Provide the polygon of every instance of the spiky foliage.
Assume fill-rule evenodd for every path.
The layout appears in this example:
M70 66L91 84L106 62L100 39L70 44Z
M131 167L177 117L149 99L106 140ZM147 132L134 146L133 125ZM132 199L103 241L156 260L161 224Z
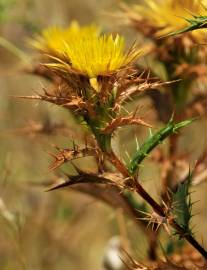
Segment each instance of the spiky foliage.
M173 120L170 120L166 126L153 135L147 140L145 142L138 150L131 162L130 165L129 169L132 174L134 174L137 170L142 161L147 157L152 150L166 139L166 138L174 133L176 133L179 129L188 125L191 124L192 120L186 120L182 122L178 123L174 123Z
M182 226L187 234L192 234L190 223L192 216L192 203L190 189L192 182L192 173L189 169L189 174L186 180L182 183L178 184L177 189L173 194L172 198L173 198L174 205L174 209L173 211L176 218L176 220L180 226Z
M191 18L186 18L184 19L188 22L188 26L177 31L172 32L167 35L169 36L181 34L188 32L205 28L207 28L207 16L203 16L193 15L192 16ZM206 12L207 14L207 9Z

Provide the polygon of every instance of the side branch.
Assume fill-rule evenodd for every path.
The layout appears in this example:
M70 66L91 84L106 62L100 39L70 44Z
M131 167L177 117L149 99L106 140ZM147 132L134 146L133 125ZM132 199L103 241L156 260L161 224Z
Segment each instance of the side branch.
M140 125L148 127L152 127L151 125L147 123L143 120L140 118L134 116L134 114L131 115L127 117L121 117L113 119L106 127L102 129L102 132L105 134L109 134L113 133L113 131L122 126L131 125Z

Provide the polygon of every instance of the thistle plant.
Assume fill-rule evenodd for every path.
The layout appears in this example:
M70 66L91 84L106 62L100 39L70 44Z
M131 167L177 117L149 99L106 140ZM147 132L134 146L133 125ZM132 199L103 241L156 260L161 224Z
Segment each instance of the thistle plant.
M44 100L61 106L71 110L75 117L85 124L91 131L96 141L93 155L99 155L101 150L103 152L98 164L101 166L105 158L109 158L114 165L122 170L124 175L127 175L127 171L121 163L115 156L111 147L111 141L113 133L118 127L126 125L136 125L151 126L136 115L136 111L127 116L121 116L123 103L130 99L130 97L151 87L160 84L147 82L137 70L133 69L130 65L133 61L141 55L141 50L135 45L130 48L127 52L124 52L124 39L118 35L114 37L111 35L98 35L98 31L91 27L80 29L78 25L73 24L66 30L48 29L44 32L42 37L38 37L33 44L39 49L48 55L46 55L47 60L43 65L47 73L49 72L52 80L56 80L58 76L58 82L51 91L45 90L44 94L28 97L28 98ZM44 34L50 32L56 36L56 42L53 47L50 43L51 39L50 35ZM74 147L74 155L77 154ZM66 34L66 39L63 38ZM63 47L62 51L59 49Z
M190 80L175 83L171 81L179 78L173 65L181 65L180 61L176 55L177 49L174 45L167 50L168 55L161 59L168 75L169 80L165 82L150 76L139 66L139 59L145 52L135 43L126 51L124 38L120 35L102 34L99 28L94 25L82 27L76 21L67 28L54 27L46 29L29 43L39 52L40 63L33 68L33 73L43 76L50 81L50 85L43 89L42 93L30 96L20 96L27 99L45 101L64 108L69 111L87 134L87 139L81 143L73 142L73 146L65 149L57 148L57 153L51 153L55 161L50 165L50 170L55 170L65 163L71 163L76 171L76 175L66 175L66 180L62 183L56 183L47 190L60 189L67 186L75 185L78 189L106 202L114 207L120 207L141 226L149 238L153 241L149 255L154 259L156 255L156 240L157 230L162 227L171 235L175 234L190 243L203 257L207 259L207 252L195 238L191 229L192 206L189 189L196 171L192 174L187 173L184 178L176 182L172 181L173 166L177 167L176 160L179 156L175 154L179 131L193 122L193 112L187 120L187 114L185 110L181 120L175 108L170 104L166 115L170 116L167 121L161 114L161 108L155 106L158 114L163 122L160 128L154 128L150 122L139 115L138 107L128 113L125 107L145 95L153 97L153 92L162 94L161 89L171 88L171 93L178 105L179 102L175 93L180 94L181 88L185 86L184 91L189 91L188 87L194 82ZM161 152L158 162L163 163L167 160L171 166L165 167L165 177L163 183L169 181L164 187L159 203L143 187L140 177L140 167L146 158L153 158L154 149ZM151 132L149 137L135 150L126 164L113 148L112 140L116 138L117 130L124 126L141 126ZM157 34L166 34L178 25L166 27L161 19L159 24L144 11L145 7L139 6L138 10L143 10L142 15L151 19L141 18L148 25L153 38L157 52L156 56L160 55L158 44L162 45L162 51L168 47L164 40L156 40ZM77 159L83 159L88 156L92 156L96 164L94 171L90 172L79 168L73 161ZM181 55L189 65L193 60L191 45L186 52L183 39L179 41ZM168 138L171 144L166 157L159 146ZM175 13L181 10L177 2L176 6L172 7L172 1L164 1L163 9L175 8ZM146 9L150 12L158 12L154 1L149 1ZM148 206L143 210L143 206L135 199L134 194L138 194ZM193 6L197 12L199 1L193 1ZM149 222L154 224L154 230L147 228ZM174 56L176 61L169 66ZM183 1L189 7L190 1ZM175 20L166 17L171 23ZM196 52L196 61L200 63ZM184 211L178 212L178 207ZM188 37L192 41L194 37ZM155 33L155 29L160 31ZM182 106L184 102L182 98Z

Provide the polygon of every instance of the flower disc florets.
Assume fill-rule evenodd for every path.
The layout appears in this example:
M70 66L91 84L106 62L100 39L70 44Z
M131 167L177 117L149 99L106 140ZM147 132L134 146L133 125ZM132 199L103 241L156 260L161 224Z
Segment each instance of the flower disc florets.
M138 50L136 45L126 52L125 51L125 39L117 34L114 38L111 34L107 35L103 34L100 35L97 27L93 26L87 26L82 28L77 24L73 23L69 28L65 29L57 27L50 28L43 31L41 36L40 36L32 43L37 49L50 55L50 59L52 59L52 63L49 63L49 67L65 73L69 73L74 72L79 73L89 78L91 84L96 91L98 88L97 77L108 75L128 66L131 62L140 56L142 50Z
M65 49L65 44L69 44L75 40L89 36L98 36L99 32L100 31L98 27L94 25L93 24L88 26L82 27L75 21L73 21L68 28L64 28L56 26L55 26L44 29L41 34L36 37L36 39L31 41L32 46L44 53L46 53L54 55L59 55L63 53Z

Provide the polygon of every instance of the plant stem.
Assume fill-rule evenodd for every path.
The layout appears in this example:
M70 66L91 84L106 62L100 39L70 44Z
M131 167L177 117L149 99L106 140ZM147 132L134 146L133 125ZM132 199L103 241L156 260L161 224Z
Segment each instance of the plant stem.
M141 147L138 152L132 160L132 161L128 169L118 158L112 150L109 152L104 151L107 157L119 172L123 175L125 179L131 179L132 185L135 189L138 194L148 203L159 216L165 218L168 222L171 227L175 229L177 234L181 237L186 239L200 254L202 254L205 259L207 259L207 252L196 240L190 233L186 233L185 229L180 226L173 217L167 214L164 207L159 204L152 198L150 194L146 192L144 188L139 183L135 175L140 164L151 151L161 142L170 135L174 133L183 127L191 123L193 120L186 120L182 122L175 123L171 120L166 126L155 134L145 143Z
M191 234L186 233L184 229L172 218L169 219L164 210L163 207L162 207L149 195L139 183L138 181L135 181L135 185L136 191L146 202L148 202L153 209L159 216L167 218L172 228L174 228L179 235L184 238L206 259L207 259L207 252L197 241Z

